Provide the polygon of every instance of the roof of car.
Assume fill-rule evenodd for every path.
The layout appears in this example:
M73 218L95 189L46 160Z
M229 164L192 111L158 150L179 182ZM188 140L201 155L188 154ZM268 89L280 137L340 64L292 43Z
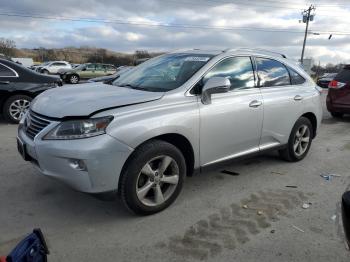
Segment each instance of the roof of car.
M197 49L177 50L173 52L176 53L180 53L178 52L185 53L196 54L200 54L217 55L225 53L229 53L240 54L238 53L261 55L268 55L274 57L278 57L287 58L284 54L273 51L263 49L255 48L227 48L229 49L219 50L211 50Z

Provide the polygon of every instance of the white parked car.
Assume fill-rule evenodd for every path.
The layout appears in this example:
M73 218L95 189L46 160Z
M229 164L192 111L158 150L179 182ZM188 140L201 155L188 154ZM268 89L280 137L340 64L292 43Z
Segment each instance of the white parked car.
M72 68L71 64L65 61L52 61L43 64L35 70L37 71L37 72L45 74L57 74L59 69L68 69L66 70L72 69Z

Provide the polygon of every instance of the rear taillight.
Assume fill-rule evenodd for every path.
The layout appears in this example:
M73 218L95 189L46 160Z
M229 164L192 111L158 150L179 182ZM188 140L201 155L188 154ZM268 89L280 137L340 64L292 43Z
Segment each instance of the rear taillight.
M347 83L343 83L335 80L333 80L329 83L328 87L330 88L337 89L344 87L346 84Z

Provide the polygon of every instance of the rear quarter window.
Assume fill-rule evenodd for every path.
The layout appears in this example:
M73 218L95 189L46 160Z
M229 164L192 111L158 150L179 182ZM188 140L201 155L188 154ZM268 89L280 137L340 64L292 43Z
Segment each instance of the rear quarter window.
M1 64L0 65L0 77L12 77L16 76L15 72L13 71L7 67Z
M305 83L305 81L306 81L304 77L303 77L298 73L294 70L292 68L288 67L288 68L290 75L292 85L299 85Z

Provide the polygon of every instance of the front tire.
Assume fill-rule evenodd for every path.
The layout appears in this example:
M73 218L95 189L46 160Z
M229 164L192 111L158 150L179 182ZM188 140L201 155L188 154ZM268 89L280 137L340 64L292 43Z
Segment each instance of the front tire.
M80 80L79 76L75 74L71 75L69 77L69 83L72 84L78 84Z
M304 159L308 152L310 148L312 142L313 136L313 130L312 125L309 119L304 117L298 119L293 128L290 135L287 146L285 149L279 151L281 158L287 161L292 162L296 162Z
M30 103L32 100L32 98L28 96L24 95L16 95L9 97L4 104L3 109L3 114L6 121L13 123L19 123L19 122L27 110L29 109Z
M186 166L184 157L178 148L171 144L160 140L152 140L138 147L127 162L121 176L120 187L120 193L123 202L128 209L137 214L144 215L154 214L163 210L173 203L181 191L186 173Z

